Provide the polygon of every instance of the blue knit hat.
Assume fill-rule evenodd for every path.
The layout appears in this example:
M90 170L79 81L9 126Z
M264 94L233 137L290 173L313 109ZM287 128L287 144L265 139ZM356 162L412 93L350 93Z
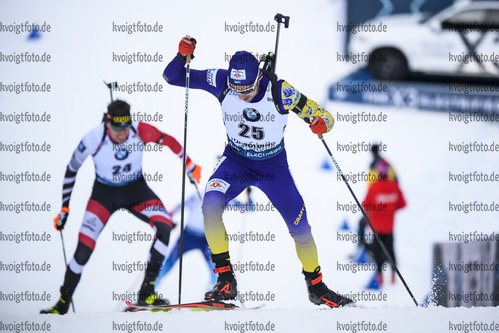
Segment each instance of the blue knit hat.
M259 63L255 56L250 53L246 51L237 51L232 57L229 63L228 75L229 83L233 85L242 86L246 86L253 85L260 74Z

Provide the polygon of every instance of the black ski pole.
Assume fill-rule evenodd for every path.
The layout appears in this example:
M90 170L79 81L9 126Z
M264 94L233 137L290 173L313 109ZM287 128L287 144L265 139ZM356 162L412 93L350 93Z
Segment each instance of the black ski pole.
M364 218L368 223L376 238L383 251L389 260L392 266L395 270L409 294L417 307L418 305L416 300L405 281L402 276L395 263L382 242L378 234L367 216L365 211L355 195L348 182L335 159L328 146L324 140L322 134L318 134L319 139L321 140L331 159L333 163L337 169L350 192L354 198L359 208L362 213Z
M190 73L190 69L191 55L188 54L186 57L186 81L185 104L184 133L183 150L183 162L182 185L181 212L180 232L179 265L179 290L178 303L181 304L182 275L183 255L184 224L185 197L186 166L187 149L187 135L188 107L189 95ZM190 39L190 36L185 36L189 39Z
M63 254L64 258L65 266L67 269L67 261L65 247L63 236L62 230L60 230L61 240L63 250ZM75 309L73 300L71 298L71 304L73 312L74 313L75 313Z
M289 22L290 18L289 16L285 16L279 13L275 15L274 20L277 21L277 27L276 42L274 55L274 59L272 68L272 72L275 73L277 56L278 46L280 31L280 24L283 23L285 28L289 28Z
M195 181L196 180L191 180L191 183L195 186L196 190L197 193L200 200L202 200L202 196L201 195L198 187Z

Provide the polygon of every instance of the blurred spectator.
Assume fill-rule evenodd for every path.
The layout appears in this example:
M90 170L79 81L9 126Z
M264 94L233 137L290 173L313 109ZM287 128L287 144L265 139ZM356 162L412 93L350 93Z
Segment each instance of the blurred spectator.
M375 160L371 164L370 175L374 176L377 180L368 182L368 191L363 202L363 207L369 219L395 264L396 258L394 251L394 238L393 234L394 224L394 216L396 211L406 206L406 202L397 180L394 170L386 160L380 156L378 149L379 145L373 145L372 153ZM359 224L359 238L369 254L371 255L377 265L377 282L380 287L383 283L383 264L389 261L376 238L371 242L365 242L364 233L366 222L363 217ZM392 274L391 279L393 284L395 281L395 271L392 266Z
M373 160L370 165L370 171L368 183L369 186L374 182L373 179L378 179L384 175L385 175L388 180L398 182L395 172L391 165L387 161L386 159L380 156L379 149L379 145L375 144L371 146L371 151L373 156Z

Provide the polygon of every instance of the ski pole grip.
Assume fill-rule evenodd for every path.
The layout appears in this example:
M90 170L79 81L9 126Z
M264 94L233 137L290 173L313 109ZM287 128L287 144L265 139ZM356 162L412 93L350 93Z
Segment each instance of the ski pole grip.
M283 23L285 28L288 28L289 26L289 22L290 18L289 16L285 16L279 13L275 15L274 20L278 22L278 24L281 23Z
M186 56L186 63L189 64L190 64L191 60L191 56L192 55L188 54ZM190 40L191 38L191 36L190 35L186 35L186 38Z

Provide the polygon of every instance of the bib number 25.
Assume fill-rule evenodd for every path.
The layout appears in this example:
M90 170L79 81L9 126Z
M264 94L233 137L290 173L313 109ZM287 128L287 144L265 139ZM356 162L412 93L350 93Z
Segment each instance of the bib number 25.
M240 125L239 123L239 128L241 128L241 130L238 135L246 138L250 138L250 134L253 139L260 140L262 140L265 136L264 132L262 127L250 126L246 125L248 124L241 123Z

